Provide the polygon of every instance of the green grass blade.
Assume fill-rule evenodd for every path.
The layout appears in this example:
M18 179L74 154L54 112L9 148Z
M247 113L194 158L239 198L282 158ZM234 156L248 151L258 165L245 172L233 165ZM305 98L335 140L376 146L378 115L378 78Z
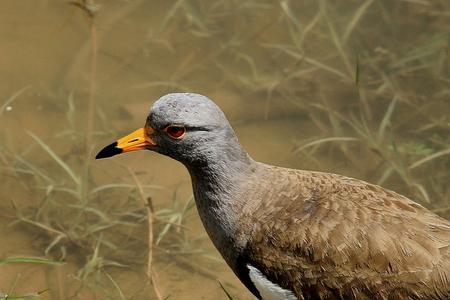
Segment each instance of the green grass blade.
M389 106L381 122L378 130L377 135L379 142L384 138L385 132L388 125L389 124L397 102L398 101L397 97L394 97L394 98L389 105Z
M350 75L350 77L353 72L353 68L350 62L349 58L348 53L344 48L343 41L341 40L339 35L336 30L333 23L329 21L328 20L328 25L330 32L332 40L333 41L340 56L347 70ZM349 79L349 76L346 76L347 79Z
M360 70L361 72L360 67L359 56L357 56L356 59L355 76L355 84L358 88L360 81Z
M269 48L274 48L279 50L285 53L290 56L303 61L319 69L321 69L328 72L338 76L346 80L349 80L349 76L337 69L327 65L315 59L311 58L291 49L288 49L279 45L265 45Z
M126 298L117 282L113 279L111 275L105 271L104 273L109 280L110 280L114 287L117 291L121 300L126 300Z
M325 138L319 139L303 145L296 149L295 149L293 154L297 154L307 148L325 143L332 142L343 142L354 141L358 141L359 139L351 137L328 137L330 138Z
M30 88L30 86L26 86L15 93L10 97L6 100L0 108L0 115L4 114L3 113L10 104L22 94L28 89Z
M409 166L409 169L413 169L418 167L423 164L439 157L450 154L450 148L442 150L427 156L413 163Z
M9 257L2 260L0 260L0 265L18 263L28 263L37 264L56 265L61 265L66 263L45 258L35 257Z
M37 136L31 132L29 130L27 133L46 151L49 156L53 158L58 165L65 170L67 174L71 177L74 182L78 185L80 184L80 177L76 176L72 169L59 157L52 149Z
M367 11L368 9L374 1L375 0L368 0L362 4L357 10L348 24L344 32L343 39L343 44L346 44L350 36L358 24L361 19Z
M300 23L294 12L290 9L289 5L289 1L285 0L284 0L280 2L280 5L283 11L290 20L294 23L297 28L300 26Z
M27 172L28 172L36 177L39 177L43 179L48 183L50 184L54 184L54 183L53 179L49 177L45 174L39 170L40 169L36 167L29 162L22 158L21 156L17 155L15 157L17 161L24 165L24 166L28 168ZM14 170L18 172L22 172L21 171L19 168L15 167Z
M135 184L121 183L113 183L111 184L107 184L99 186L91 190L90 193L93 194L105 191L106 190L120 188L128 189L127 188L133 189L137 187L136 186ZM141 187L148 189L163 189L163 187L155 185L144 185Z
M416 188L418 190L422 197L425 202L430 203L431 203L431 201L427 191L423 185L417 183L413 183L412 186Z

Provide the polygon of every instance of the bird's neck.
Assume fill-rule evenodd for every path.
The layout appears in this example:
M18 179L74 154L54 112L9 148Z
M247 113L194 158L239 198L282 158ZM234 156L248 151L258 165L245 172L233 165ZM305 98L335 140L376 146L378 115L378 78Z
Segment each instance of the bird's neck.
M224 149L209 153L208 158L204 160L187 166L189 172L191 176L193 187L195 197L198 205L206 205L207 209L224 206L225 207L239 205L239 201L233 197L239 189L243 182L247 179L247 175L255 167L256 163L245 151L239 144L232 148Z
M255 161L250 158L237 142L232 149L225 149L212 153L205 161L187 166L191 176L194 194L198 211L207 232L217 249L219 249L227 262L232 264L234 259L233 255L237 252L234 248L238 243L234 239L240 214L245 203L243 197L239 197L240 192L252 173L254 173L258 165Z

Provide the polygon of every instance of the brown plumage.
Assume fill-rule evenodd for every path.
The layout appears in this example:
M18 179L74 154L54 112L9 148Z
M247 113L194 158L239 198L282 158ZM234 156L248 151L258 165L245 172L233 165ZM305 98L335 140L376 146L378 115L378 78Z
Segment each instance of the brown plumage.
M418 204L396 193L366 182L334 174L287 169L263 165L254 172L258 181L248 180L242 190L255 192L252 199L260 199L260 204L243 205L238 235L250 237L244 251L247 261L256 267L272 281L287 289L292 290L299 299L450 299L450 223L434 214Z
M280 168L257 162L251 159L239 143L233 130L221 110L209 98L196 94L168 94L154 104L147 119L146 126L104 148L96 157L101 158L139 149L149 149L171 157L183 163L190 173L198 212L211 239L230 267L256 297L266 300L280 299L327 300L367 299L384 300L450 299L450 222L434 214L420 205L394 192L366 182L334 174Z

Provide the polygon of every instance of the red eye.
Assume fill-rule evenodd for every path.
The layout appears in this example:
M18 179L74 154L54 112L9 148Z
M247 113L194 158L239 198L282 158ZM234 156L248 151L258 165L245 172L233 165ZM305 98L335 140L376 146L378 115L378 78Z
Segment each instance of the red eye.
M164 130L169 136L175 139L179 139L183 137L186 131L185 127L177 125L169 125L171 126L167 126Z

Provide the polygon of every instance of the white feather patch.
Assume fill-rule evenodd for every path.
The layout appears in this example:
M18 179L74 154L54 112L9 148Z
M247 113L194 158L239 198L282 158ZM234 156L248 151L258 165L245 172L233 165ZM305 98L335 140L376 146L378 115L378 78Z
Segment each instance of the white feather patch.
M272 282L265 277L258 269L254 267L247 263L247 267L249 270L249 276L251 280L260 294L263 300L297 300L296 296L290 291L282 288L278 285Z

